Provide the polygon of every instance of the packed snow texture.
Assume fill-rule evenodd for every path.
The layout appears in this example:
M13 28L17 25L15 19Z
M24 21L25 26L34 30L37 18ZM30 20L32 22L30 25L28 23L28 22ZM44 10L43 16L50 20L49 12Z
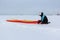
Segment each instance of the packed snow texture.
M39 20L41 18L37 15L0 15L0 40L60 40L60 16L55 15L49 16L47 16L49 20L49 22L52 22L49 24L31 24L17 23L8 22L5 20L10 19L20 19L33 20Z

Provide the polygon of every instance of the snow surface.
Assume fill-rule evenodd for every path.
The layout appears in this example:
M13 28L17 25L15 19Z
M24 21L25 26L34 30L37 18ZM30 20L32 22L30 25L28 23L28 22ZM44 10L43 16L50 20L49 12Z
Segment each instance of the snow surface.
M49 24L30 24L16 23L6 22L7 19L20 19L33 20L39 20L41 18L39 16L35 15L0 15L0 40L60 40L60 16L55 15L49 16L47 16L49 20L51 23Z

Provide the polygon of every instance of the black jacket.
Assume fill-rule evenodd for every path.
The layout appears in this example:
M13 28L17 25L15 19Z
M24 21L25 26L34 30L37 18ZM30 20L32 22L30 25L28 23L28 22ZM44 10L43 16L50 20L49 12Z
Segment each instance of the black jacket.
M43 23L47 24L48 23L48 19L45 15L43 21L41 19L42 24L45 24Z

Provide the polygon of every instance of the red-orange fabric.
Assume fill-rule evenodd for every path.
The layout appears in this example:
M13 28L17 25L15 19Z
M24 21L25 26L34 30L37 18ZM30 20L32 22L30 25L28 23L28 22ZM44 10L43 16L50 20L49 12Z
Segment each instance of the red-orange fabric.
M37 24L39 22L35 20L7 20L5 21L12 22L22 23L33 24Z

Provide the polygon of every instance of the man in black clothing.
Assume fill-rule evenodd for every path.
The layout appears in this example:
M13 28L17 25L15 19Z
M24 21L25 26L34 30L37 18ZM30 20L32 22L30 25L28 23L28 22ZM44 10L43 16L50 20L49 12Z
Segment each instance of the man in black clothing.
M47 16L44 15L42 11L41 13L40 17L41 15L41 20L38 21L38 25L39 23L44 24L48 24L48 20Z

